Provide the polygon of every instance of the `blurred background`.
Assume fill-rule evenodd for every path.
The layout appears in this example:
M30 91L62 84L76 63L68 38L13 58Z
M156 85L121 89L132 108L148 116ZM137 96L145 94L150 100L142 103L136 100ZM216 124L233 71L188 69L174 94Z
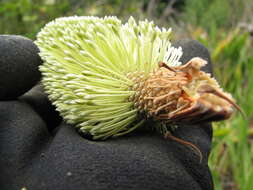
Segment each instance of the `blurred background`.
M131 15L140 20L145 19L154 20L157 25L165 27L172 27L173 31L172 42L182 38L190 38L198 40L208 48L211 53L214 69L214 74L224 89L232 94L246 114L246 119L237 113L233 118L225 122L214 123L214 133L213 146L209 163L212 173L216 190L253 190L253 40L253 0L247 0L138 0L60 0L0 0L0 34L14 34L23 35L29 38L34 39L41 28L48 22L57 17L77 15L95 15L99 16L110 15L115 15L124 21Z

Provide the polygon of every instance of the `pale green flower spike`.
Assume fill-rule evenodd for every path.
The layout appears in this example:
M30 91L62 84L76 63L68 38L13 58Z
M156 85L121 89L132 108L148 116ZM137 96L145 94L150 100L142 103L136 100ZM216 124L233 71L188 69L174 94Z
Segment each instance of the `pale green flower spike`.
M125 24L115 17L74 17L59 18L47 24L37 36L36 43L40 50L40 55L45 63L40 67L43 77L42 81L48 96L67 123L74 125L82 132L91 134L94 139L105 139L109 137L114 137L126 134L143 125L145 120L149 117L159 121L158 127L162 126L162 130L166 132L166 123L177 121L183 108L188 108L194 104L183 102L182 97L188 96L199 98L199 87L210 83L214 88L218 85L215 80L204 74L198 83L189 82L186 73L196 78L190 71L194 69L200 73L199 69L206 63L199 59L194 61L186 67L181 66L179 60L182 54L181 48L173 48L169 40L171 29L159 28L152 22L145 20L137 23L131 16ZM222 106L227 106L227 113L231 113L231 108L223 99Z

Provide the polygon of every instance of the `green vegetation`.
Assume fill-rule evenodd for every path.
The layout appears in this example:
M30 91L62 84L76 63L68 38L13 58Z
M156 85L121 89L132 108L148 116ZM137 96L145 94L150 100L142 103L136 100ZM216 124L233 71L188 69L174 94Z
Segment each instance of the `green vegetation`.
M194 39L197 39L207 46L211 53L213 63L214 74L224 88L232 94L246 114L246 119L238 114L228 121L218 123L214 123L214 132L213 147L209 163L213 176L215 186L217 190L225 189L240 190L251 190L253 187L253 143L252 139L253 109L253 86L253 53L251 50L253 46L252 36L250 36L250 32L239 27L243 23L248 23L249 26L253 24L253 20L247 20L253 16L248 10L253 10L253 3L249 1L215 0L210 1L206 0L200 1L192 0L187 3L182 18L189 18L188 21L190 21L189 32Z
M252 135L252 127L253 115L252 108L253 98L252 96L253 90L252 86L253 82L252 76L253 72L253 54L250 52L251 40L248 33L241 33L237 30L235 30L226 34L228 35L221 40L217 40L213 50L212 57L214 64L214 73L224 87L233 94L237 101L244 111L246 115L246 119L238 114L228 121L214 124L214 135L213 150L211 155L210 164L213 173L214 179L217 189L221 189L225 186L229 189L241 189L249 190L253 188L252 178L253 180L253 146L251 137Z
M174 40L186 37L196 39L203 43L211 51L214 68L214 74L224 88L233 94L239 104L246 114L246 119L238 114L228 121L214 124L214 134L213 147L209 163L213 176L216 190L226 189L239 190L253 190L253 143L252 139L253 133L253 54L252 50L253 46L252 35L253 31L253 4L252 0L195 0L188 1L178 0L170 0L169 3L165 0L144 0L138 1L130 0L126 1L122 0L60 0L2 0L0 3L0 33L5 34L19 34L34 39L37 33L44 24L57 17L72 15L116 15L125 20L131 15L138 19L142 19L146 18L153 20L161 26L172 27L174 31Z

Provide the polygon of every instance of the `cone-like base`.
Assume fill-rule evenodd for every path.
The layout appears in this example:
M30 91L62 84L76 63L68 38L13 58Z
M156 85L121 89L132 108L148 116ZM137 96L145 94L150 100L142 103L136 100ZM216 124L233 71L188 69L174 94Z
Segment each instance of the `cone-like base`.
M134 102L134 107L138 109L140 113L144 113L147 118L151 118L155 120L161 121L164 123L188 124L207 121L214 121L229 118L233 111L232 107L237 108L230 94L223 92L216 80L206 73L200 70L206 63L205 61L199 58L194 58L185 65L177 67L170 67L164 63L160 62L159 67L147 76L142 73L136 73L127 76L136 84L131 87L131 89L137 92L128 99Z

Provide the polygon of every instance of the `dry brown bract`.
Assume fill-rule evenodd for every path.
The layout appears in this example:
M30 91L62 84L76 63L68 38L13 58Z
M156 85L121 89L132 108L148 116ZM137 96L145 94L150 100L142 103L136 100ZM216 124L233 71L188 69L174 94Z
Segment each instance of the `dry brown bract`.
M241 111L239 107L234 102L231 95L222 90L217 82L210 74L200 70L202 67L206 65L206 61L197 57L192 59L184 65L176 67L170 67L161 61L159 64L159 68L151 74L144 80L140 78L138 79L139 85L134 87L137 92L134 98L135 106L142 112L144 111L148 116L154 118L152 119L163 121L167 123L171 123L190 124L211 121L217 121L229 118L233 112L233 107Z

